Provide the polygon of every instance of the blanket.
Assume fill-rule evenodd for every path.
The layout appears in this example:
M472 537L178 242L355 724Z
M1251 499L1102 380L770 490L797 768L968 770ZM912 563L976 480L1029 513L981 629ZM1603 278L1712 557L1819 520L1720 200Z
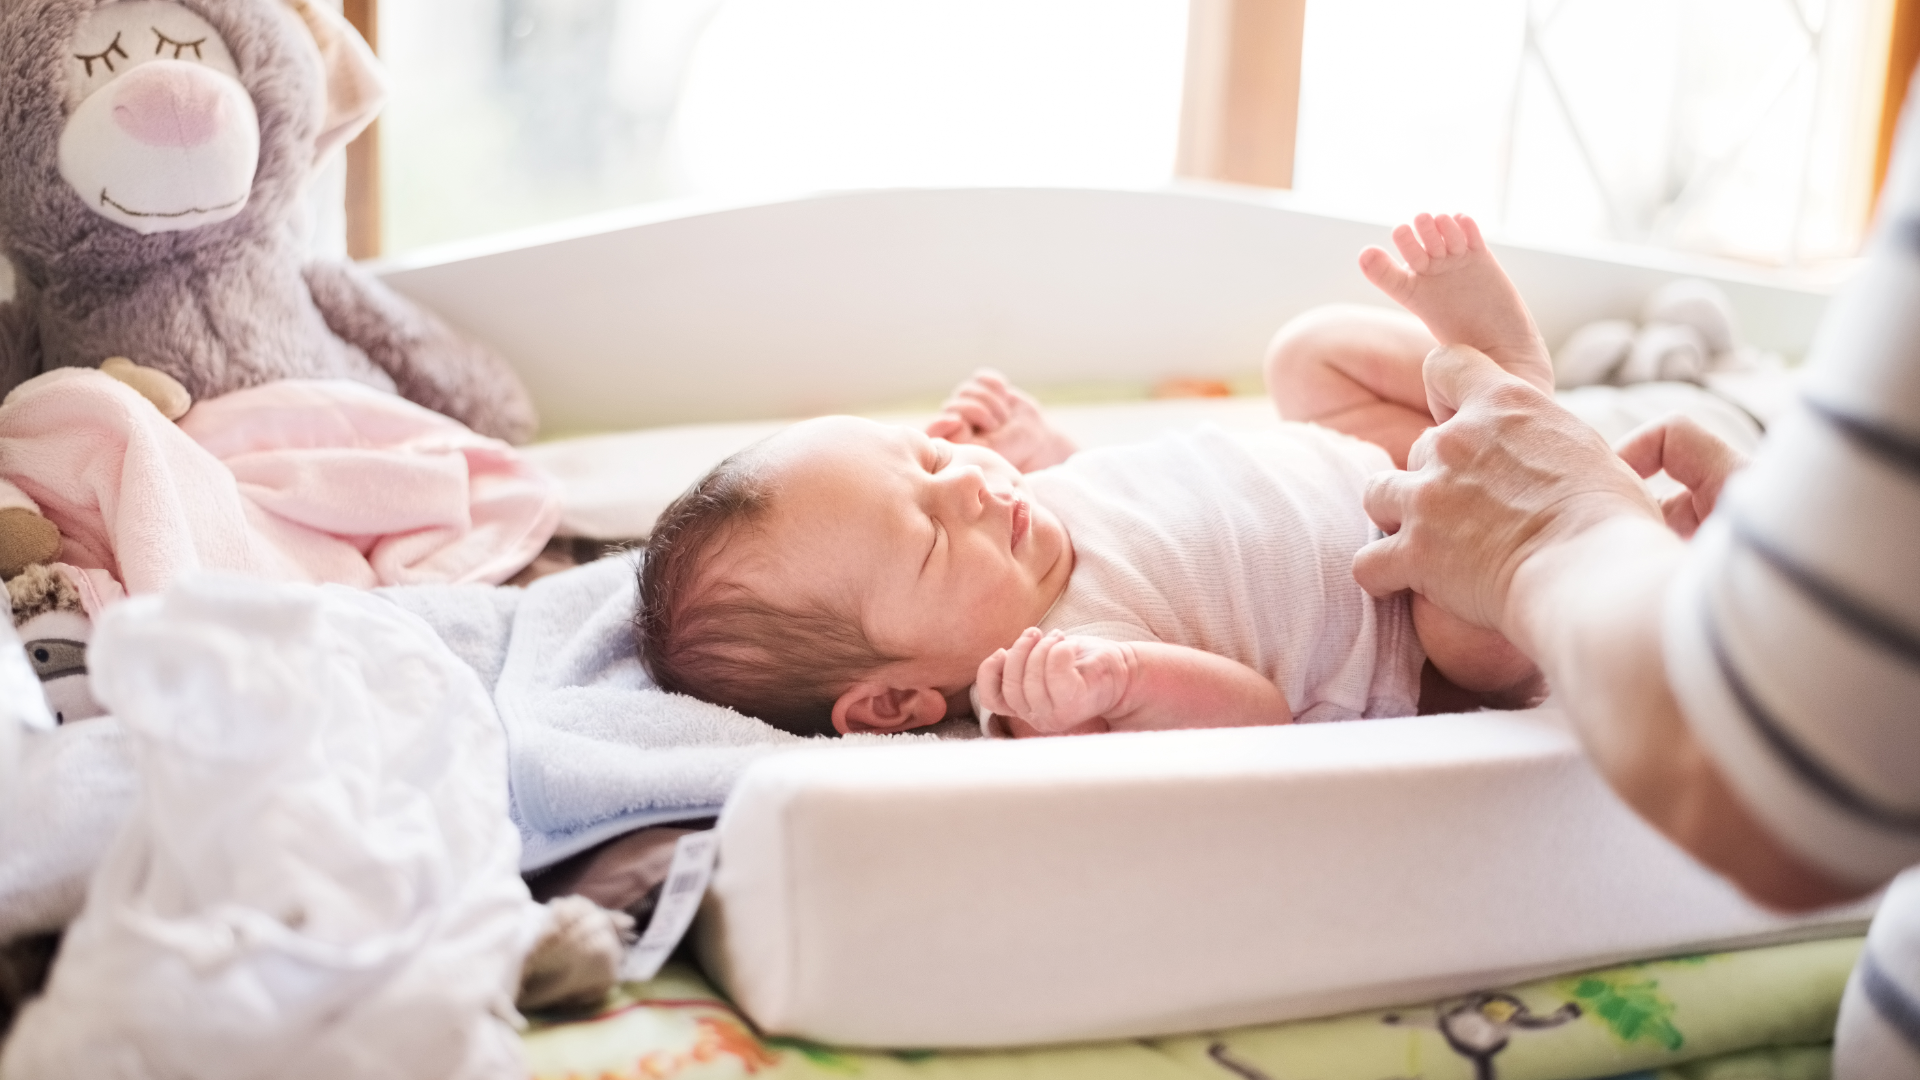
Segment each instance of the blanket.
M526 590L471 584L390 587L372 593L422 618L490 694L507 741L511 815L522 839L521 868L530 872L645 824L714 817L744 768L767 753L931 736L870 736L808 740L778 730L748 716L656 688L637 659L629 630L638 588L630 558L613 557L537 581ZM87 873L131 808L136 789L133 763L119 722L109 716L24 739L15 776L25 810L0 819L0 940L62 926L79 910Z
M19 385L0 406L0 506L37 509L61 531L61 562L114 583L90 591L93 603L109 602L119 592L154 592L190 569L225 570L268 579L368 587L419 582L499 582L537 555L560 518L559 486L506 445L393 395L348 381L281 380L197 403L176 426L131 388L93 369L62 368Z
M523 841L522 869L537 869L639 826L716 815L734 781L751 762L771 752L846 740L806 740L736 712L656 688L638 659L631 634L637 586L632 558L615 556L536 581L523 592L472 587L389 588L376 593L422 617L490 686L508 742L512 811Z
M671 965L650 983L626 985L596 1016L537 1023L525 1038L526 1057L535 1080L594 1077L604 1080L693 1080L750 1075L766 1080L823 1080L856 1076L868 1080L1011 1080L1032 1077L1097 1080L1486 1080L1813 1080L1828 1074L1830 1040L1841 993L1862 941L1852 937L1622 965L1394 1009L1169 1037L1002 1051L848 1050L762 1035L689 967Z
M638 595L633 557L616 555L536 581L523 591L472 586L421 586L382 589L375 593L420 616L490 687L508 742L512 814L522 836L522 870L532 871L644 825L714 816L746 766L770 753L935 738L944 733L806 738L786 733L741 713L657 688L638 659L630 629Z
M83 912L67 930L46 992L25 1006L0 1056L0 1074L16 1080L75 1076L409 1080L506 1080L523 1075L512 1004L523 956L550 923L515 871L516 837L506 822L502 740L478 681L418 620L361 592L203 574L112 608L92 640L94 689L117 717L139 779L137 801L92 876Z

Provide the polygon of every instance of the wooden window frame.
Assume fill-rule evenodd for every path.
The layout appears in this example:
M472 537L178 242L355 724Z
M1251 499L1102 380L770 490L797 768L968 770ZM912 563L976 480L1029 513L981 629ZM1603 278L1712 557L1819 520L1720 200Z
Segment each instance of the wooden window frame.
M1885 179L1902 108L1907 99L1916 64L1920 64L1920 0L1894 0L1888 32L1887 62L1873 167L1873 196L1871 203L1876 204Z
M377 119L346 147L346 203L345 214L348 255L355 260L376 258L382 253L382 214L379 124ZM378 55L378 0L343 0L343 14Z
M1190 0L1187 58L1179 146L1175 171L1180 176L1277 188L1291 188L1293 180L1306 0Z
M1175 173L1185 177L1278 188L1292 187L1296 148L1306 0L1190 0L1187 58ZM1920 55L1920 0L1892 0L1886 73L1872 175L1875 200L1884 181L1899 120ZM347 227L349 255L357 260L382 254L381 162L377 121L347 147ZM378 53L378 0L342 0L345 17Z

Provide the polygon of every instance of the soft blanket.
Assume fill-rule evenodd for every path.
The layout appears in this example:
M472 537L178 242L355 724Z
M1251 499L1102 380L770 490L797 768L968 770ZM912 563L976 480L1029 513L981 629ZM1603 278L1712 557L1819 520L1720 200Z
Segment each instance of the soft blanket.
M14 1080L75 1077L323 1080L513 1080L524 1076L512 1003L524 955L550 922L515 871L516 837L506 820L503 741L479 682L420 621L357 590L260 582L203 573L108 611L91 642L94 689L117 717L138 783L136 801L91 877L84 909L66 932L46 991L24 1008L0 1055L0 1074Z
M376 593L422 617L490 686L507 737L512 808L523 842L522 869L538 869L635 827L717 814L733 784L749 764L772 751L866 743L881 736L809 739L788 734L740 713L656 688L638 660L630 630L638 588L632 559L614 556L537 581L523 591L472 586L395 588Z
M58 527L63 541L60 559L96 581L89 603L107 603L118 590L152 593L191 569L218 569L271 579L368 587L421 582L499 582L537 555L560 518L559 487L507 445L391 394L348 381L284 380L202 401L175 425L129 387L94 369L65 368L46 373L17 387L0 406L0 505L35 508Z
M847 1050L758 1034L738 1011L691 970L671 964L653 982L628 984L595 1016L539 1025L524 1040L534 1080L754 1077L764 1080L1029 1080L1402 1080L1416 1076L1425 1080L1810 1080L1827 1077L1835 1013L1862 940L1845 938L1622 965L1396 1009L1158 1038L997 1051Z

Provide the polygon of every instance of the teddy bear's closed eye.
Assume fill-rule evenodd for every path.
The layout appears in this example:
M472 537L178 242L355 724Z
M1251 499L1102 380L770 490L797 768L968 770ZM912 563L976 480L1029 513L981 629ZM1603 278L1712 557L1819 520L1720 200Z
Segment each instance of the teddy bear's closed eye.
M93 76L95 63L103 64L108 72L116 71L112 60L116 56L122 59L130 59L121 45L122 34L116 33L111 43L99 53L90 55L76 54L76 58L85 65L85 73L88 78Z
M157 28L152 31L158 40L155 49L155 55L160 55L167 48L172 48L172 59L182 59L186 50L191 50L196 59L204 59L201 49L207 40L205 36L193 41L174 41Z

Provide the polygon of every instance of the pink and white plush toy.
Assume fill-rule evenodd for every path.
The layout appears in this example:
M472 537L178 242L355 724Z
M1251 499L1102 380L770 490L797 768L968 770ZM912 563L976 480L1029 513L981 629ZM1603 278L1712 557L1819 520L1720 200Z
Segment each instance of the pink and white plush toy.
M135 387L173 418L193 401L286 378L345 378L399 394L486 435L523 442L537 427L529 397L503 361L348 265L310 258L305 192L320 163L370 123L383 98L383 79L366 44L338 14L312 0L0 0L0 146L0 250L14 269L15 295L0 308L0 394L51 368L99 367ZM55 556L60 537L22 493L0 488L0 579Z

